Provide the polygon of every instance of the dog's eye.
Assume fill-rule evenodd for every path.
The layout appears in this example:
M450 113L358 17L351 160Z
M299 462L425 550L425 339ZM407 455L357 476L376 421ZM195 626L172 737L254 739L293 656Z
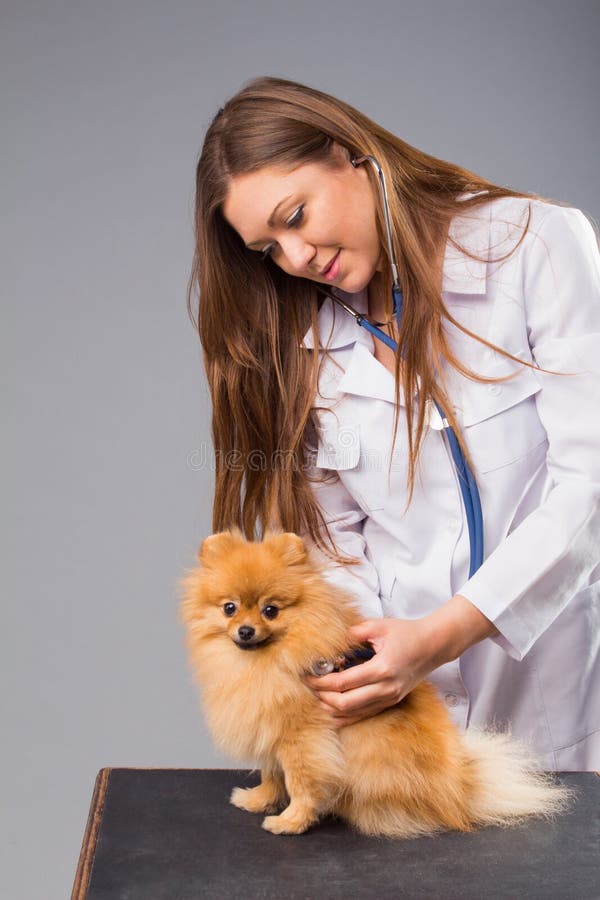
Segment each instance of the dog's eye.
M273 605L269 605L264 608L262 612L264 616L268 619L273 619L277 616L279 611L278 607Z
M223 604L223 610L226 616L230 617L234 615L236 611L236 604L230 601Z

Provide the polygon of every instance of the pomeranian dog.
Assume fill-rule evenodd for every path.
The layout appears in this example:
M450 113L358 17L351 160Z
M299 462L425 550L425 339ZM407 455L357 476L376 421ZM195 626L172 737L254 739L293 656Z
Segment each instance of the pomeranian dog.
M321 568L312 561L302 539L293 533L269 533L262 542L249 542L237 530L212 535L202 542L198 555L200 566L187 572L180 582L182 596L180 610L190 660L201 690L208 725L216 745L234 758L257 761L261 769L261 782L257 787L233 789L231 803L247 811L266 814L262 827L276 834L300 834L328 813L337 816L364 834L409 837L450 829L469 831L480 825L509 825L530 816L550 817L564 809L572 793L539 770L525 748L506 735L480 731L458 732L434 686L424 680L396 705L376 715L338 729L303 678L318 663L349 657L347 629L363 620L349 597L324 580Z

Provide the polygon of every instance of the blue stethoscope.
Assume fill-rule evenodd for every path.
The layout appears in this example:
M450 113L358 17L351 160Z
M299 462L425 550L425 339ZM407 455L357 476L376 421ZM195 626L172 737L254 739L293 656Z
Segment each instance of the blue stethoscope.
M456 470L465 510L468 527L470 546L470 561L469 578L475 573L483 562L483 521L480 497L475 479L468 465L455 434L439 404L432 398L440 418L442 427L447 439ZM400 333L403 301L403 295L398 282L398 273L393 250L387 193L383 171L375 158L369 155L351 158L351 164L355 167L367 160L372 163L378 175L381 191L386 227L388 248L393 277L392 293L394 313ZM395 352L398 350L398 343L374 324L334 294L324 291L322 292L355 318L357 324L363 327Z

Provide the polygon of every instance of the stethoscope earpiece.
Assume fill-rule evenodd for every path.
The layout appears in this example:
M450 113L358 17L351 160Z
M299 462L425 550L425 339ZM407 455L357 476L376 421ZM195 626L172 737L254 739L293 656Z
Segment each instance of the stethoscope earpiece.
M398 277L398 270L393 249L388 197L385 180L382 168L375 157L366 153L365 155L351 157L351 163L355 169L364 161L369 161L373 167L378 177L380 187L386 230L389 258L392 271L394 298L401 293Z

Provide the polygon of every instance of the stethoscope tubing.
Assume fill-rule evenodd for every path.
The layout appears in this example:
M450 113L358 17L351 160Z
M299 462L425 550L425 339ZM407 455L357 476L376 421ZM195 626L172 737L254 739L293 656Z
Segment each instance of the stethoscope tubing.
M470 547L470 558L469 577L473 576L483 562L483 518L480 497L476 482L453 429L449 423L441 406L432 399L441 420L457 475L459 487L463 501L468 528ZM343 308L345 312L353 316L358 324L395 352L398 352L398 343L348 304L333 294L325 291L323 293ZM400 303L397 308L402 308Z
M483 518L480 497L475 479L461 448L453 428L449 423L441 406L432 398L434 404L440 417L454 464L465 511L468 529L470 546L470 560L469 577L473 576L483 562ZM343 308L345 312L353 316L358 324L396 353L399 345L395 340L340 298L331 293L323 291L323 293ZM401 310L402 306L401 302L395 308Z
M475 478L467 462L456 435L439 404L431 398L440 417L454 464L465 511L469 535L470 551L469 578L473 576L483 562L483 517L480 497ZM398 272L393 249L388 200L384 174L377 160L371 154L351 158L352 165L356 167L365 160L369 161L376 170L381 190L389 255L393 278L392 292L393 306L399 333L401 324L403 305L403 294L398 281ZM354 317L357 324L364 328L396 353L398 352L398 343L391 337L336 295L323 290L322 292Z

